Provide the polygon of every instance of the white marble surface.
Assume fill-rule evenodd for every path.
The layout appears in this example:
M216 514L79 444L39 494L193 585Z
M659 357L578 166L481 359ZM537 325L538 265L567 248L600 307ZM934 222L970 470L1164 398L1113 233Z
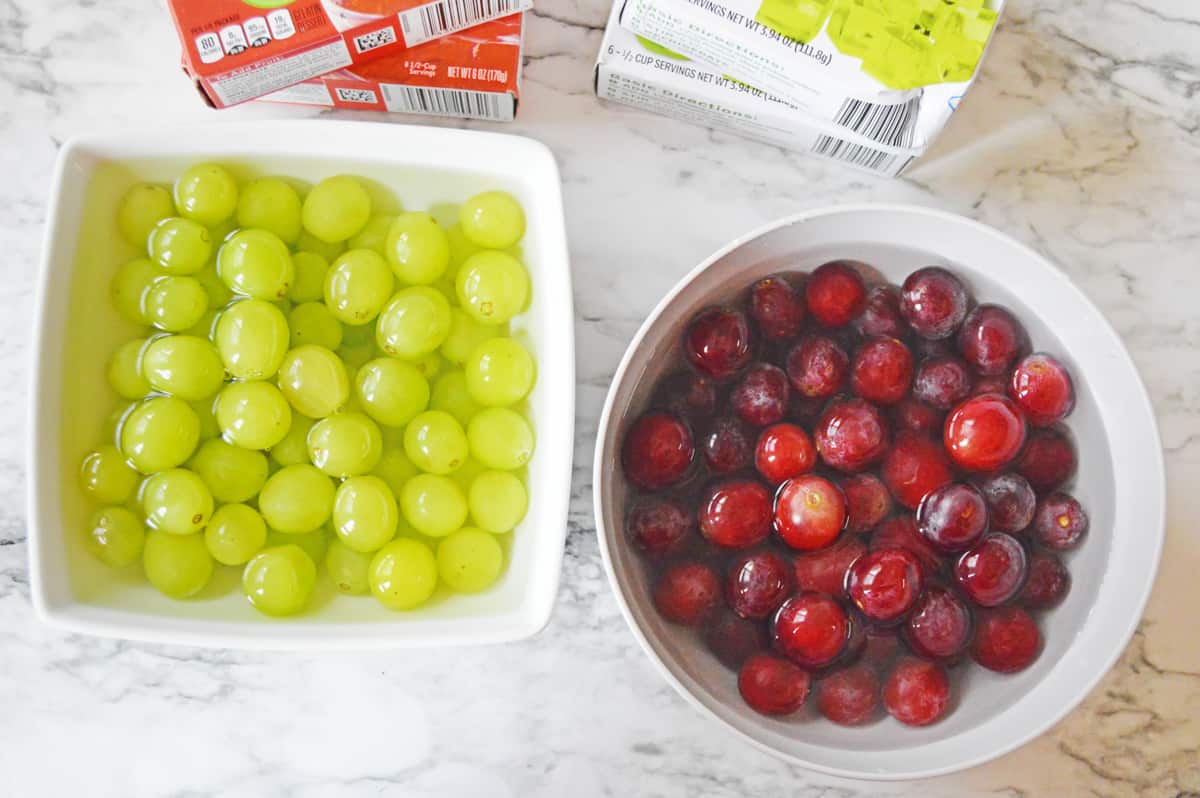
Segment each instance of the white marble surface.
M1009 0L1008 16L980 81L931 157L901 182L881 182L772 148L596 102L590 72L608 0L541 0L530 25L521 119L508 129L547 142L562 165L576 287L579 397L574 492L562 586L555 615L546 632L526 643L485 649L320 656L199 651L62 636L36 623L28 599L23 473L30 302L50 169L60 141L97 126L315 115L302 109L252 106L218 114L202 108L178 69L176 41L161 2L4 0L0 4L0 253L0 585L0 793L8 795L297 795L510 796L675 795L742 796L995 795L1194 796L1200 794L1200 651L1195 574L1200 568L1200 312L1200 7L1192 0ZM1059 261L1122 333L1150 387L1167 451L1170 524L1166 556L1145 622L1123 660L1085 704L1045 736L988 766L916 786L845 782L791 768L745 746L696 714L651 670L620 618L600 566L590 507L590 457L599 407L618 357L644 314L676 279L720 243L765 221L806 207L861 200L906 201L959 211L1008 231Z

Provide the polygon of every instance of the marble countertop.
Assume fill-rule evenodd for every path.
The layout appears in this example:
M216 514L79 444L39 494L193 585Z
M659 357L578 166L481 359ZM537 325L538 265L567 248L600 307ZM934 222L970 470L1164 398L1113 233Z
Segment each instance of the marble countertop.
M576 290L579 385L575 475L562 585L554 618L542 635L521 644L475 649L320 656L192 650L65 636L38 624L29 604L24 488L30 306L49 176L59 143L101 124L217 123L231 119L315 116L315 110L252 105L217 114L202 107L178 69L177 44L162 2L6 0L0 11L0 306L0 585L0 792L13 795L328 795L479 796L706 795L876 796L1200 795L1200 642L1195 575L1200 569L1200 312L1200 7L1192 0L1009 0L1007 17L976 87L933 152L903 180L885 182L777 149L598 102L592 94L592 64L607 12L607 0L540 0L527 29L527 60L519 121L503 129L540 139L554 151L562 170ZM654 672L625 626L603 576L592 520L590 460L599 409L617 360L644 315L679 277L724 241L779 216L822 204L868 200L910 202L960 212L1009 232L1060 262L1119 330L1149 386L1161 426L1170 485L1167 552L1144 622L1121 661L1085 703L1043 737L989 765L915 786L854 783L815 775L752 750L697 714Z

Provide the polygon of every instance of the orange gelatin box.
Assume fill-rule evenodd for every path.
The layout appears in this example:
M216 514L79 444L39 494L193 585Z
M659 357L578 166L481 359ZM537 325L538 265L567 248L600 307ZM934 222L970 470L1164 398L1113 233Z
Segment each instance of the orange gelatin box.
M372 110L503 121L514 119L518 99L522 58L523 14L517 14L430 42L408 50L307 80L264 96L264 101L316 105L357 110Z
M232 106L324 74L401 52L532 7L532 0L167 0L183 47L183 66L208 103L218 108Z

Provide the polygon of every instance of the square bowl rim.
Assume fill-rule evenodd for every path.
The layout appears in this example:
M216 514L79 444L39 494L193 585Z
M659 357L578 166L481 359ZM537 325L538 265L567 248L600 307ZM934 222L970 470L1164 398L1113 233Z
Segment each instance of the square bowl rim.
M514 134L415 125L335 120L264 120L141 129L135 134L115 129L74 136L62 144L52 174L34 295L26 441L28 558L31 604L42 622L67 632L147 642L245 650L369 650L500 643L529 638L543 629L551 619L560 583L568 524L574 437L575 373L573 296L559 169L552 153L542 142ZM70 258L78 243L75 236L65 240L57 233L67 220L63 191L70 170L98 152L126 150L140 142L149 148L136 159L203 157L243 160L258 155L297 160L320 159L331 164L374 161L391 165L520 179L551 209L552 218L539 225L539 239L550 258L546 271L553 272L553 298L543 315L559 342L554 369L567 375L554 383L554 403L560 407L565 429L539 429L539 448L561 437L548 451L550 462L547 472L554 482L538 488L545 504L534 524L562 524L562 534L549 534L534 551L548 573L522 587L516 605L494 615L422 620L413 614L397 614L395 621L315 624L305 617L291 620L260 619L236 623L207 619L165 619L155 614L103 607L84 601L52 602L47 584L50 565L43 523L53 467L61 457L60 435L51 428L58 423L36 398L59 364L49 362L44 348L62 325L48 315L54 264ZM465 163L451 163L450 149L474 153ZM508 152L509 158L484 162L480 152ZM441 155L430 160L421 145L436 146ZM247 135L255 143L225 144ZM305 141L303 145L277 146L279 141ZM414 634L414 624L430 628Z

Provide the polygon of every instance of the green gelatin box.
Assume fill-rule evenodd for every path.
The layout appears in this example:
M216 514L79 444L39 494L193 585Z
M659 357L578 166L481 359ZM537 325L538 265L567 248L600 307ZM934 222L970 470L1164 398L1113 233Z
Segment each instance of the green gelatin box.
M880 176L897 176L920 154L920 150L880 144L867 137L808 116L792 102L742 82L708 66L634 34L618 25L623 3L616 2L607 26L595 70L596 92L600 98L703 126L719 129L776 146L834 160Z
M626 0L619 24L641 37L781 97L818 122L831 123L882 145L924 150L945 126L977 72L1001 12L1004 0Z

